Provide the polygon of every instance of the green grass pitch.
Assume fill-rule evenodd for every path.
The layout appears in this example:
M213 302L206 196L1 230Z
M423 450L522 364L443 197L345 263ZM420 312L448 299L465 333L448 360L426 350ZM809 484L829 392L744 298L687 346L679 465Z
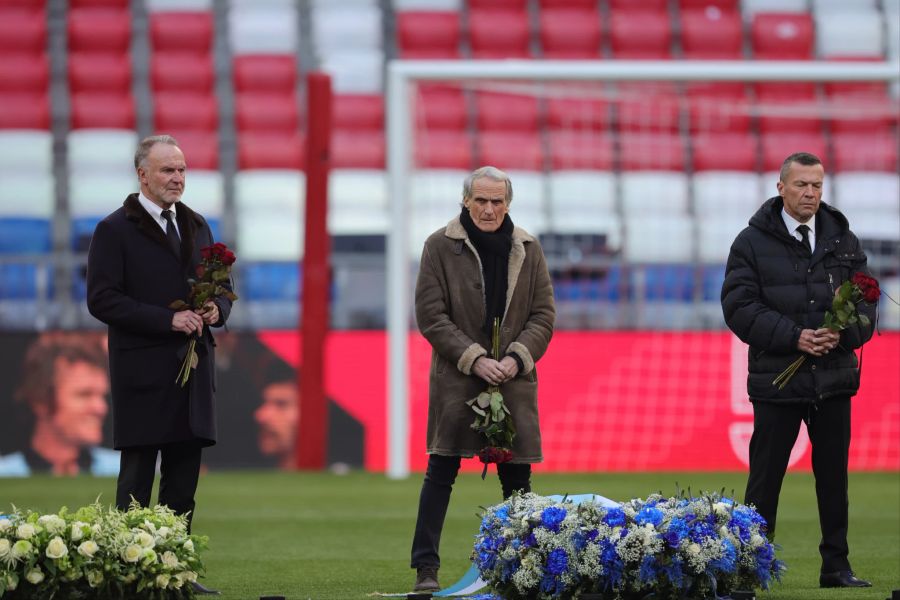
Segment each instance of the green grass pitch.
M405 481L391 481L379 474L353 473L341 476L323 473L240 472L208 474L201 478L194 532L210 536L210 549L205 556L208 572L204 583L222 591L222 600L254 600L263 595L282 595L291 600L363 600L372 592L405 592L411 587L414 575L407 565L422 474L415 474ZM789 473L781 497L777 543L782 547L778 554L789 569L781 584L758 597L771 600L822 599L883 600L900 587L900 473L853 473L850 479L850 559L858 575L873 581L874 588L853 590L822 590L818 588L818 551L819 531L812 475L804 473ZM645 496L655 490L672 495L677 485L694 490L734 490L742 500L745 473L544 474L538 473L533 478L534 491L542 494L595 493L619 500ZM468 557L477 528L479 507L500 501L499 485L493 471L485 482L474 474L461 474L456 484L442 540L442 584L451 584L468 569ZM27 479L0 479L0 513L12 504L44 511L57 510L63 504L72 508L92 502L100 493L102 502L114 501L114 479L82 477L67 479L36 477Z

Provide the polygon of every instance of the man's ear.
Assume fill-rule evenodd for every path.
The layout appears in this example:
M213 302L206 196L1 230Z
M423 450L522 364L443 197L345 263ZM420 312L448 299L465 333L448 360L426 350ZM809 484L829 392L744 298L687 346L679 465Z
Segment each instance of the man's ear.
M780 179L776 184L777 189L780 196L783 196L784 183Z

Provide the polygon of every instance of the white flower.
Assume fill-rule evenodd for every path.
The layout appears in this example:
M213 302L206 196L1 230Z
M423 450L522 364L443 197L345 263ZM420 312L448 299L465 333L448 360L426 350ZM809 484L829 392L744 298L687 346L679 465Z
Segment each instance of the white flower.
M158 558L157 554L154 550L150 548L143 549L143 555L142 564L146 566L158 562Z
M34 526L28 522L17 527L16 534L19 539L24 540L29 539L34 536L36 532Z
M187 552L193 553L195 550L193 542L190 538L188 540L184 542L183 547Z
M157 587L163 589L167 587L169 583L170 576L165 574L157 575L155 582Z
M165 526L163 526L158 529L156 533L158 537L164 539L168 536L170 532L170 528Z
M143 531L135 534L135 542L144 548L153 548L155 545L155 541L154 536L149 533Z
M102 529L100 525L99 524L95 524L91 526L91 531L94 536L98 535L101 533Z
M44 579L44 575L40 568L36 567L27 572L25 577L28 582L34 585L41 583Z
M6 576L7 591L12 591L16 589L18 585L19 579L18 575L14 573L8 573Z
M178 574L178 577L182 579L187 582L195 582L197 579L197 573L193 571L185 571Z
M29 541L25 540L19 540L13 544L10 554L11 558L17 560L24 557L28 556L31 552L33 547Z
M104 578L103 572L99 570L89 570L86 575L87 580L90 586L96 588L103 582Z
M687 548L688 552L693 555L699 555L701 548L699 544L695 543L691 543Z
M62 533L65 530L66 526L65 520L54 514L39 516L38 523L46 529L49 533L54 534Z
M11 521L7 518L0 518L0 533L4 533L9 529L11 528Z
M79 521L76 521L71 525L70 538L73 541L80 541L83 537L84 533L83 529L87 526L87 524Z
M758 548L762 546L766 543L765 539L758 533L754 533L750 539L750 544L753 549Z
M45 551L45 555L49 558L54 559L62 558L68 554L68 549L64 540L58 536L54 536L49 542Z
M9 554L11 548L11 544L9 540L5 538L0 538L0 558L3 558Z
M131 572L127 574L122 578L123 583L128 584L132 583L133 582L137 579L137 574L133 572Z
M171 569L175 569L178 565L179 561L175 553L171 551L166 551L162 556L162 563L167 567Z
M154 524L150 521L146 519L145 520L143 524L143 525L145 529L152 533L156 533L156 528Z
M136 563L141 557L143 553L141 547L135 544L131 544L126 546L121 555L124 560L129 563Z
M86 540L79 545L77 550L79 554L87 558L92 558L99 549L98 545L92 540Z

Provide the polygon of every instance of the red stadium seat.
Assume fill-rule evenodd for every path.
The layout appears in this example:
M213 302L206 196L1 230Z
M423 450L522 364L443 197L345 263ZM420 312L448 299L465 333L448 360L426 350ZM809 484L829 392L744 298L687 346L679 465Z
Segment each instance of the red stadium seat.
M420 127L430 130L442 129L463 130L467 124L467 112L466 99L462 90L456 87L436 85L420 85L417 89L417 94L415 99L416 107L416 120Z
M287 54L237 55L233 60L233 69L234 87L237 92L278 92L286 95L295 93L297 80L297 68L295 56Z
M567 130L552 130L549 134L549 144L552 170L596 170L609 171L613 170L615 156L612 136L608 133L601 133L590 131L565 129Z
M599 58L601 51L601 34L599 13L595 10L551 9L544 9L540 15L540 36L544 58L555 59Z
M154 129L163 131L170 130L216 132L219 125L218 105L215 96L211 94L176 92L156 93L153 99L154 111Z
M640 92L640 88L632 86L620 86L620 97L615 101L618 111L618 117L617 124L621 130L642 131L677 131L679 127L680 115L680 97L673 93L666 93L662 91L654 91L651 86L646 92Z
M0 0L0 10L9 9L43 10L46 8L47 0Z
M690 126L692 132L728 132L745 133L749 132L751 125L751 103L743 96L737 98L725 96L707 96L695 94L687 97L687 102Z
M235 95L235 111L236 125L239 131L255 131L292 132L298 130L300 125L300 115L296 95L254 93L249 91Z
M384 134L379 131L345 131L333 131L331 142L331 167L336 168L373 169L385 169L385 143Z
M724 11L714 7L700 10L686 10L681 13L681 41L684 59L740 59L742 55L742 23L740 14L736 11Z
M668 6L668 0L609 0L610 9L613 13L617 11L641 10L654 11L662 13L667 12Z
M0 93L27 93L42 94L47 92L49 87L49 61L45 54L32 53L22 54L2 54L0 61Z
M130 4L128 0L70 0L69 4L71 8L105 8L128 9Z
M303 136L299 133L245 132L238 136L238 168L243 170L248 169L288 169L305 170L304 150L305 144Z
M624 59L665 59L671 57L671 24L667 12L652 10L637 10L629 9L612 11L610 19L612 52L615 58Z
M894 131L898 124L898 108L897 101L886 96L874 95L844 96L829 99L828 104L830 116L828 120L832 133L840 133L863 132L870 134L886 135Z
M43 10L23 10L12 8L2 8L0 12L0 53L21 52L44 53L47 49L47 19Z
M470 135L464 131L420 131L416 139L414 157L416 168L443 169L457 169L468 170L474 167L472 140Z
M779 171L784 160L788 156L796 152L808 152L818 156L823 162L827 172L831 167L827 151L827 144L825 138L821 132L813 133L785 133L780 132L761 135L762 163L763 172Z
M453 11L410 11L396 13L397 44L400 55L406 57L427 55L434 58L441 57L455 58L459 56L460 34L460 14Z
M548 126L553 129L587 130L605 130L609 128L611 123L610 112L610 102L604 99L580 98L565 98L551 97L546 100Z
M539 0L540 9L568 9L593 10L597 8L597 0Z
M785 131L796 131L816 133L821 131L822 120L819 116L819 108L815 84L808 82L767 82L755 84L755 88L759 115L759 128L762 133Z
M471 9L469 15L469 26L470 42L473 58L491 59L496 58L530 58L528 14L523 10Z
M213 92L215 83L215 74L212 56L194 53L172 52L153 52L150 59L150 78L152 89L156 92L191 92L208 94Z
M68 77L70 89L73 93L86 92L107 92L125 95L131 91L132 85L132 76L130 55L124 54L101 53L73 53L69 54L68 71Z
M684 171L686 162L683 142L679 134L666 132L660 133L624 132L620 136L620 151L619 155L620 169L630 171L655 170L660 171Z
M70 10L68 20L68 47L71 52L96 52L129 53L131 38L130 12L126 10L120 10L85 8Z
M692 10L705 10L709 8L716 8L722 11L738 11L740 8L740 0L679 0L679 6L681 11Z
M755 136L747 134L723 133L703 133L692 136L693 158L693 168L695 172L711 170L724 171L744 171L753 172L757 171L758 147L758 141Z
M116 94L92 92L84 92L71 95L71 129L91 128L136 129L134 97L130 94Z
M156 12L149 15L149 27L151 47L153 51L209 53L212 49L214 25L212 12Z
M352 94L335 94L332 100L332 121L335 129L356 131L363 130L383 130L384 124L384 98L380 95Z
M875 135L854 132L835 134L832 138L832 146L834 158L834 171L871 171L896 173L898 169L898 140L895 133L883 135Z
M494 92L479 92L475 95L477 112L477 125L480 130L513 130L536 131L538 127L538 102L536 97L532 96L500 93Z
M742 82L690 82L685 84L685 93L688 98L713 98L741 100L746 98L747 90L746 84Z
M807 13L767 13L761 12L754 15L751 27L751 38L754 58L758 60L776 60L780 59L801 60L807 60L813 58L814 36L814 28L811 16Z
M823 87L826 94L830 97L847 97L864 96L869 97L874 96L882 98L886 97L888 93L887 85L883 82L824 82ZM829 56L828 60L833 61L837 61L871 63L882 63L884 59L880 56L863 57L855 56Z
M9 94L0 92L0 129L37 129L48 130L50 126L50 113L49 100L47 94L29 94L15 93Z
M216 133L191 130L187 131L169 129L167 130L157 130L156 133L171 135L177 139L180 147L186 156L189 170L219 170L219 156L218 137Z
M495 9L514 10L525 11L527 8L527 0L469 0L468 4L470 9Z
M502 169L514 169L540 171L544 169L543 160L543 154L539 137L537 132L526 132L522 131L508 132L491 131L480 133L476 139L476 145L479 164L499 165Z

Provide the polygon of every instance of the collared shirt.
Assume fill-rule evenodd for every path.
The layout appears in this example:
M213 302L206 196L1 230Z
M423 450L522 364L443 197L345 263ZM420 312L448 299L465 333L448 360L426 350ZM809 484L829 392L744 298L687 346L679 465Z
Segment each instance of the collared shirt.
M143 193L139 193L138 196L139 201L144 208L161 228L164 234L167 232L167 221L162 215L163 209L145 197ZM173 203L170 209L173 214L173 223L180 236L180 231L177 224L177 213L176 209L177 203Z
M801 225L806 225L809 229L808 235L811 251L815 250L816 243L815 224L815 216L805 223L801 223L788 214L783 207L781 214L783 220L788 231L793 237L799 241L803 242L803 235L796 229Z

